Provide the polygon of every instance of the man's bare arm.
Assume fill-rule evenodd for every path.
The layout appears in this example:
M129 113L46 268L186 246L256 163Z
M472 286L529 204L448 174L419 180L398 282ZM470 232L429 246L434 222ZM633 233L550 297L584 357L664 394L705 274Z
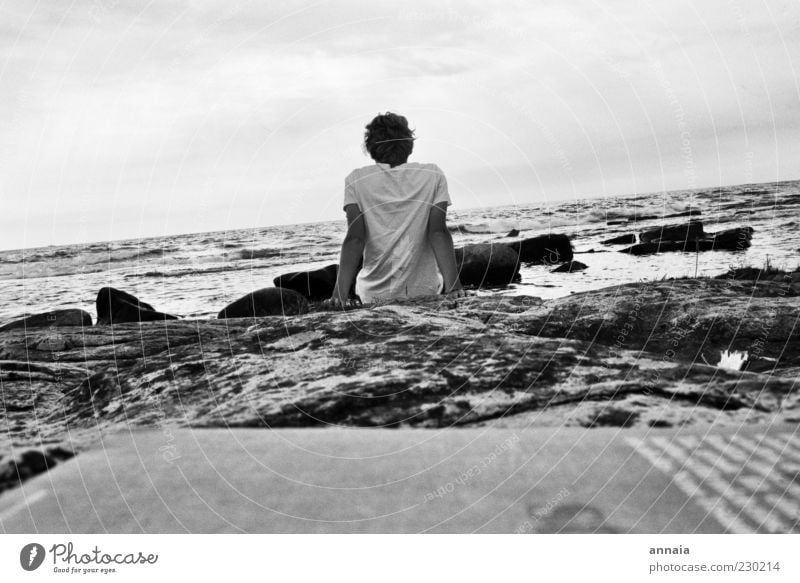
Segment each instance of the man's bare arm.
M366 233L363 214L357 204L349 204L344 208L347 215L348 229L341 250L339 267L335 289L331 301L343 305L347 302L349 294L361 263L365 242Z
M463 295L463 289L458 276L458 271L455 259L452 237L447 227L446 216L447 202L441 202L431 207L427 228L428 238L432 246L437 263L444 280L444 293L459 296Z

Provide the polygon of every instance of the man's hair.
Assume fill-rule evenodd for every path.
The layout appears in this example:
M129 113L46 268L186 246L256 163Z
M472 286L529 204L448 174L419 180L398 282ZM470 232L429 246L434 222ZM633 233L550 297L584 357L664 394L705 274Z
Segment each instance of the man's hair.
M389 164L393 166L405 163L413 150L414 131L409 128L408 121L405 117L391 112L377 115L365 128L364 141L364 148L376 162Z

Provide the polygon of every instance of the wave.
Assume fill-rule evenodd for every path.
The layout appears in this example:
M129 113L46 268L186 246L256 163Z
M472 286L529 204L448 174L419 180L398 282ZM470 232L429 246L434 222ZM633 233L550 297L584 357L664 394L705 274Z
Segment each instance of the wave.
M278 257L282 255L283 249L266 248L262 249L242 249L239 256L243 259L257 259Z

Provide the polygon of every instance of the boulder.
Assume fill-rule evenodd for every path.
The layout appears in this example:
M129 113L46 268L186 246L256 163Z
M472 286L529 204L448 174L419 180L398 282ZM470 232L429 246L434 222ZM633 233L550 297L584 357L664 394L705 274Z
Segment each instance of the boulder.
M510 238L513 237L518 237L520 233L520 231L516 229L513 229L505 236Z
M459 270L459 277L462 285L468 285L477 287L506 285L514 281L519 281L519 263L517 254L505 244L479 244L469 245L455 249L456 264Z
M602 240L602 244L609 245L626 244L631 245L637 243L636 234L625 234L603 241Z
M279 287L259 289L246 295L223 308L218 315L218 319L235 318L249 318L267 316L285 316L303 314L308 312L309 306L306 297L296 291Z
M6 324L0 327L0 332L5 331L19 329L42 328L73 326L91 326L92 322L91 315L86 311L79 309L62 309L38 314L30 315Z
M581 262L577 261L571 261L568 263L563 264L556 268L550 271L553 273L569 273L577 271L581 271L587 269L588 267L587 265Z
M567 235L561 234L552 234L550 235L543 235L506 244L517 253L520 261L526 263L549 264L555 264L573 260L573 252L572 245Z
M677 241L658 240L651 242L634 245L620 251L634 255L647 255L662 252L684 251L688 252L709 251L741 251L750 247L753 231L753 227L740 227L714 233L710 233L701 238L693 240Z
M754 229L748 226L746 227L740 227L722 231L711 234L713 244L712 246L714 250L720 250L737 251L746 249L750 247Z
M274 285L277 287L298 292L309 300L316 301L327 299L331 297L334 291L338 272L338 264L333 264L320 269L310 271L298 272L294 272L278 276L273 281Z
M110 287L104 287L99 290L96 300L97 320L97 325L105 325L138 322L179 319L176 316L156 311L151 305L141 301L129 293Z
M652 229L645 230L640 233L640 242L647 243L658 241L682 242L693 241L704 237L703 223L696 219L684 224L674 225L665 225Z

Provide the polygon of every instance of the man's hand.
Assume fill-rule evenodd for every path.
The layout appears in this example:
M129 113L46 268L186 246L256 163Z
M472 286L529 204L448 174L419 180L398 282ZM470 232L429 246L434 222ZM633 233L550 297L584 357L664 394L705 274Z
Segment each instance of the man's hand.
M334 292L333 296L323 302L323 306L327 309L346 309L349 307L356 307L362 305L360 299L347 297L345 300L336 292Z
M467 297L467 291L462 288L460 288L449 292L444 296L448 299L454 299L463 297Z
M445 297L448 299L454 299L468 296L467 291L463 289L462 285L459 280L456 280L455 284L445 288Z

